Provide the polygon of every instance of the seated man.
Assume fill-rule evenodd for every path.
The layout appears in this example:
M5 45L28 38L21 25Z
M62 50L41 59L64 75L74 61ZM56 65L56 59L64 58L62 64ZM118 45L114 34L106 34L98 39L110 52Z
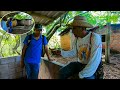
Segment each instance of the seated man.
M92 32L89 32L85 29L88 28L92 28L92 25L88 23L84 17L82 16L75 16L72 24L71 25L73 29L72 30L73 33L75 37L75 40L73 44L76 46L74 50L76 51L77 55L73 55L79 59L77 61L71 62L65 66L60 69L60 79L66 79L70 77L75 75L76 74L78 75L80 79L96 79L98 78L97 74L98 76L98 71L103 70L99 68L103 67L102 66L101 61L102 63L101 57L102 59L102 45L101 36L96 33Z

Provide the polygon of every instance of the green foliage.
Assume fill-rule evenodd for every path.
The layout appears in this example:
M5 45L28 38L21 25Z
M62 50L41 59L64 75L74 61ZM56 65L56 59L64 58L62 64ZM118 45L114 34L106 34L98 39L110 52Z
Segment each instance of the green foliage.
M13 56L19 55L21 51L20 44L20 36L19 35L15 35L9 34L5 32L2 30L0 30L0 57L4 57Z
M19 12L21 13L15 15L14 18L19 20L26 19L32 19L32 17L28 14L23 12Z

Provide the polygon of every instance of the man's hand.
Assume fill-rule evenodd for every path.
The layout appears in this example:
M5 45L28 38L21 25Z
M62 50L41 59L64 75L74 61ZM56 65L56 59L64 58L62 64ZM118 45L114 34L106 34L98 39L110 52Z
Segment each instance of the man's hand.
M48 58L49 61L54 61L50 58Z
M80 71L78 75L79 77L79 79L83 79L85 78L81 78L80 75Z
M23 69L25 65L24 62L24 60L21 60L20 63L20 67Z

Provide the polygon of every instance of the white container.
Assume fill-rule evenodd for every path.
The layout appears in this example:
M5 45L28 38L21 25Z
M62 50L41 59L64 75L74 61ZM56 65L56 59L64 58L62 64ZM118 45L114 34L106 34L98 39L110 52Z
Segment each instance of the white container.
M31 25L33 24L32 20L21 20L21 24L24 25L28 25L26 26Z

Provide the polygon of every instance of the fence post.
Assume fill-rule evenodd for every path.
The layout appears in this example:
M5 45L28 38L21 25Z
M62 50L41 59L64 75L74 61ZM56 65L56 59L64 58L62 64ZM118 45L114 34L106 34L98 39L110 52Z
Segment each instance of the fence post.
M109 61L110 57L109 59L110 55L110 38L111 28L111 24L109 22L107 25L106 33L105 42L106 40L105 51L105 61L106 63L110 63L110 59Z

